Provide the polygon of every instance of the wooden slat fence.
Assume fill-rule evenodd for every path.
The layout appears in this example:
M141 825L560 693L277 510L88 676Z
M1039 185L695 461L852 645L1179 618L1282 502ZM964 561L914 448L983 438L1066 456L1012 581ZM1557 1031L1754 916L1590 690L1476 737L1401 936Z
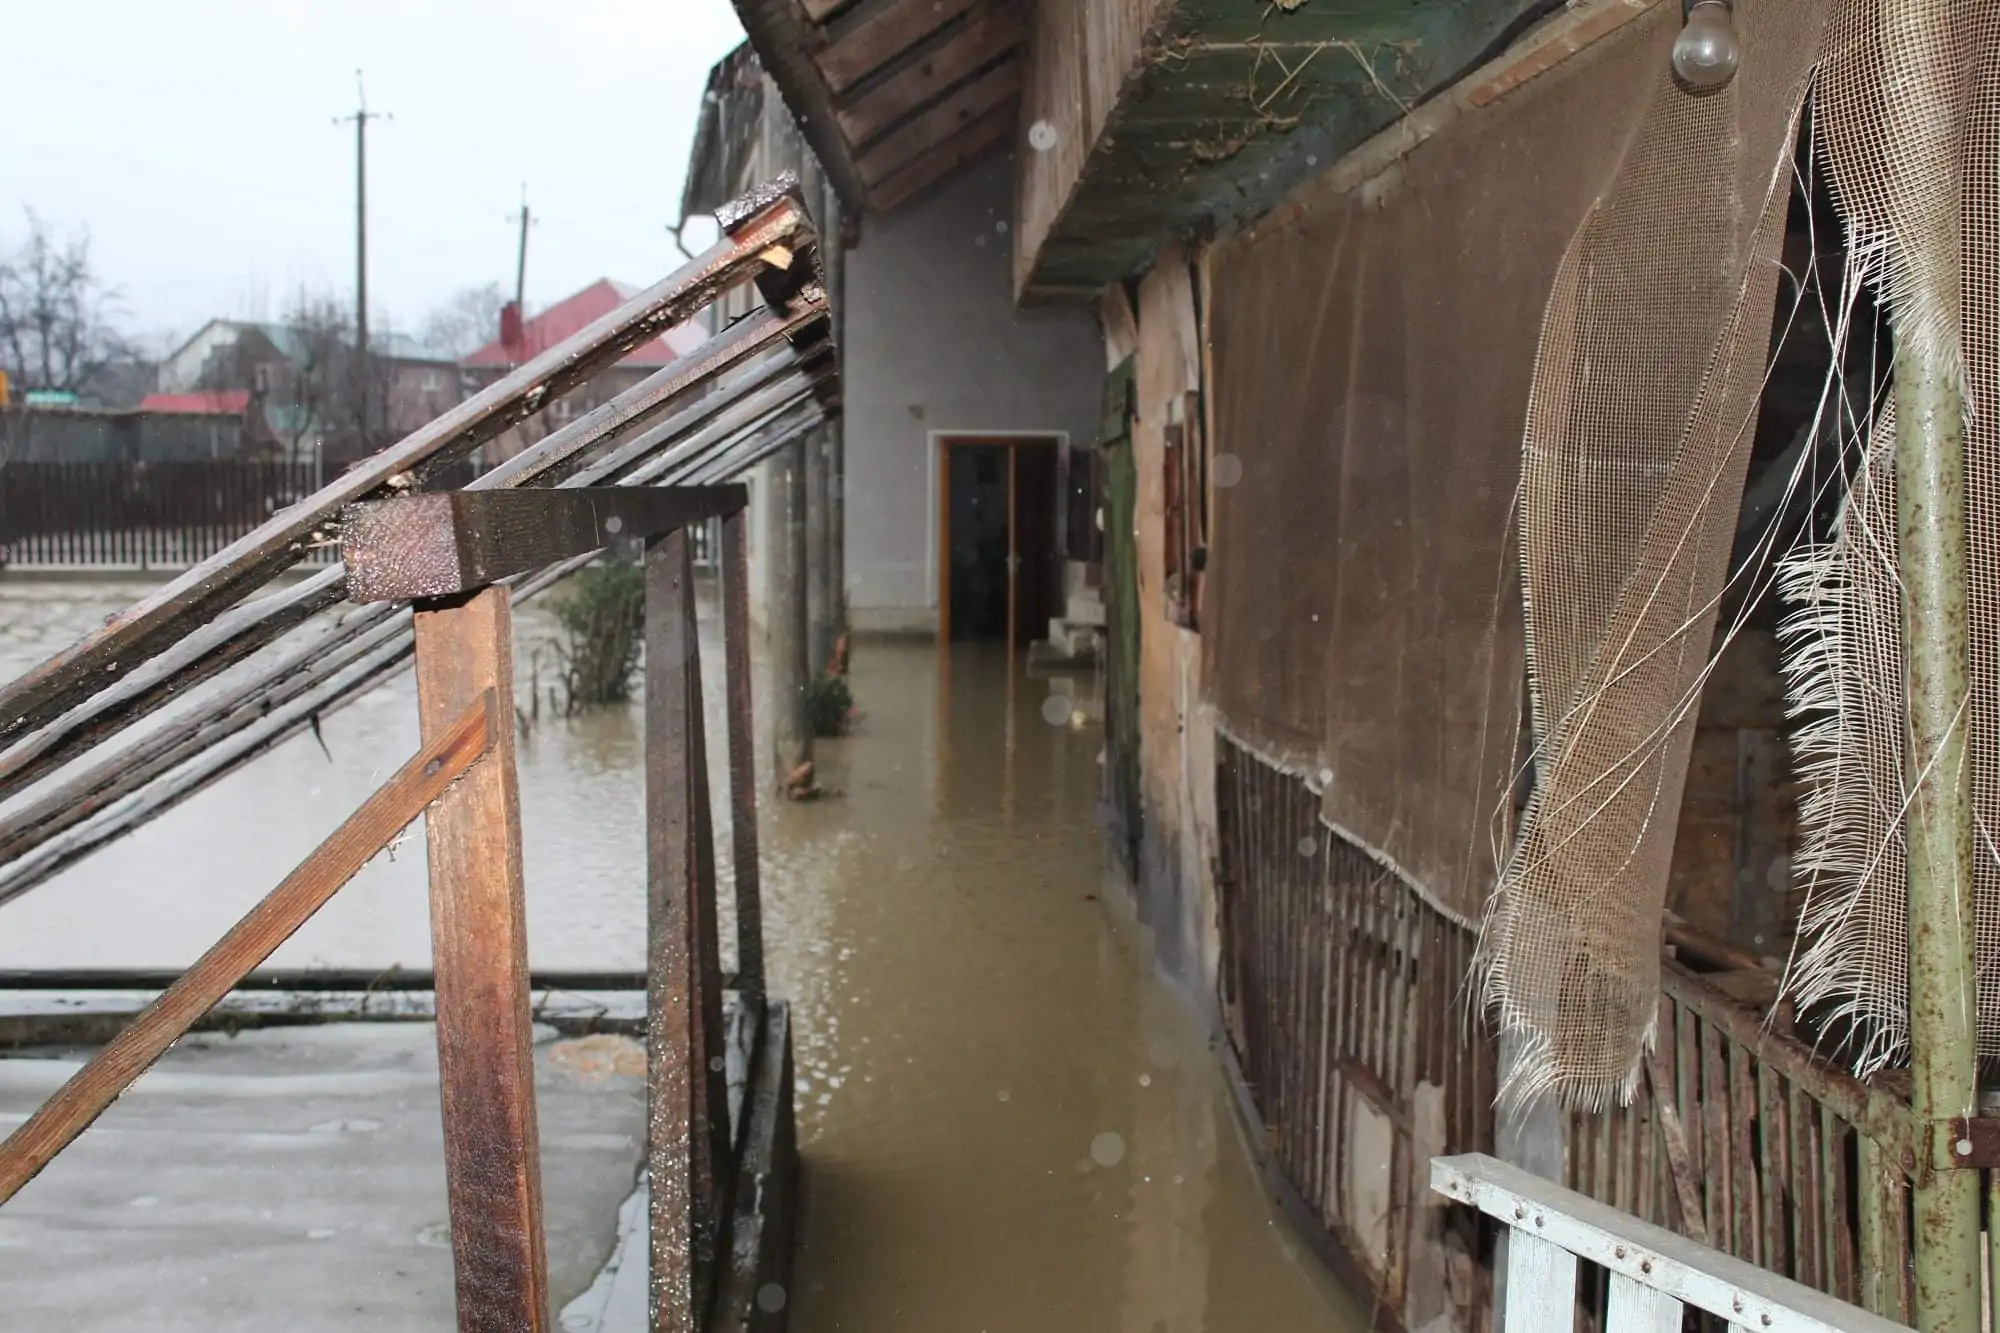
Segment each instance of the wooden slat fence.
M107 566L175 569L202 561L317 489L320 477L315 464L222 460L178 462L19 462L0 465L0 566ZM310 563L328 563L335 557L331 544L311 552Z
M1495 1065L1494 1037L1464 990L1476 941L1472 932L1441 914L1363 850L1331 833L1319 819L1320 801L1301 780L1274 769L1225 737L1218 737L1218 809L1221 857L1221 1000L1234 1058L1279 1175L1332 1241L1326 1257L1399 1321L1414 1328L1454 1306L1472 1320L1488 1297L1472 1262L1482 1243L1476 1233L1444 1235L1442 1214L1426 1204L1425 1172L1433 1155L1492 1150Z

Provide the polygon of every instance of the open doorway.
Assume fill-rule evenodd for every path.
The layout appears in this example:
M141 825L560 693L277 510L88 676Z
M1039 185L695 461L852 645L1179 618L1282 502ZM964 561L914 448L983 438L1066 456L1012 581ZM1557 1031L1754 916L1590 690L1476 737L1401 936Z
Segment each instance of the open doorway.
M965 435L938 436L940 486L938 548L940 638L946 641L997 640L1019 647L1047 634L1049 621L1060 613L1058 437Z

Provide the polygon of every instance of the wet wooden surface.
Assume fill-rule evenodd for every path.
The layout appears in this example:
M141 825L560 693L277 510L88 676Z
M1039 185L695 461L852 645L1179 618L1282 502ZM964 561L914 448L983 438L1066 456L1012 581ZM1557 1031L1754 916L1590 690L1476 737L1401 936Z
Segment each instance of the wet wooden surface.
M550 1304L544 1239L514 726L502 724L489 756L435 802L426 822L446 1165L460 1333L536 1333L547 1328ZM495 586L461 600L423 605L414 616L420 725L427 740L440 734L470 700L489 695L512 706L512 619L507 588Z
M348 570L348 594L355 601L393 600L450 595L591 552L621 540L646 539L742 508L746 492L741 485L716 486L540 488L443 492L349 506L343 518L343 558Z
M725 1251L729 1146L715 878L690 535L682 528L651 544L646 562L646 763L648 850L649 1073L648 1158L652 1300L657 1330L687 1333L703 1325L715 1287L717 1258Z

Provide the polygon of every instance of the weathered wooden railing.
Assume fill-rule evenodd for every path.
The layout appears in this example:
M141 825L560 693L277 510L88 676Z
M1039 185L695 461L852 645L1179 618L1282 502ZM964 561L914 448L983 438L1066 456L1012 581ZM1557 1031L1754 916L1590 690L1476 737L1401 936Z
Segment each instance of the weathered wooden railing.
M0 800L25 794L0 821L0 904L279 743L415 657L423 749L281 884L0 1146L0 1205L25 1185L152 1063L420 813L427 814L437 1018L460 1328L546 1328L549 1313L535 1124L513 719L510 607L622 538L646 542L650 1236L656 1328L742 1327L755 1316L756 1274L784 1272L791 1144L787 1013L764 999L750 718L747 564L741 489L723 484L820 421L838 402L811 221L787 180L722 211L723 240L671 278L251 532L0 692ZM759 1034L732 1139L722 1046L723 999L692 584L694 524L720 518L740 999ZM478 445L743 281L755 281L766 305L700 349L454 492L426 489ZM337 539L345 559L291 588L248 601L273 573ZM173 706L177 712L107 757L91 751L144 717ZM225 689L187 693L246 658L259 666ZM334 612L318 632L255 656L321 612ZM693 392L775 350L705 397Z
M1412 1328L1450 1311L1461 1327L1479 1327L1486 1296L1467 1219L1420 1206L1422 1162L1433 1155L1494 1150L1494 1039L1468 988L1475 932L1443 916L1386 867L1326 828L1308 786L1224 736L1218 738L1220 1003L1245 1110L1261 1134L1273 1179L1332 1262L1387 1315ZM2000 1137L1989 1118L1919 1124L1894 1073L1862 1084L1770 1016L1771 972L1704 973L1671 958L1663 963L1657 1045L1632 1106L1564 1117L1564 1184L1600 1202L1895 1321L1914 1318L1910 1186L1922 1172L1973 1169L2000 1178Z
M1572 1333L1578 1320L1580 1264L1608 1275L1605 1333L1679 1333L1688 1307L1750 1333L1902 1333L1905 1327L1485 1156L1474 1154L1432 1160L1431 1183L1437 1193L1478 1210L1507 1229L1504 1323L1507 1333Z

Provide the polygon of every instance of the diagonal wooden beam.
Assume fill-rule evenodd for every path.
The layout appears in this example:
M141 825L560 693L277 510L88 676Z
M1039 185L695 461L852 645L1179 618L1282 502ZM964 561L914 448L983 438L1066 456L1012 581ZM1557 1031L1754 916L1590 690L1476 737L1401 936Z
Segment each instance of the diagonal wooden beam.
M806 254L814 244L810 217L794 190L761 201L755 216L740 220L721 241L680 270L398 443L378 453L143 599L76 644L0 690L0 744L34 730L174 645L258 588L305 552L325 525L347 504L389 491L429 467L456 459L699 311L727 288L770 267L769 254Z
M0 1204L8 1201L84 1130L199 1019L308 920L387 843L492 748L498 727L495 696L484 692L345 821L286 878L0 1145Z
M974 74L1019 46L1025 35L1025 23L1020 8L1010 0L989 0L941 44L839 108L835 113L850 144L859 146L890 129Z

